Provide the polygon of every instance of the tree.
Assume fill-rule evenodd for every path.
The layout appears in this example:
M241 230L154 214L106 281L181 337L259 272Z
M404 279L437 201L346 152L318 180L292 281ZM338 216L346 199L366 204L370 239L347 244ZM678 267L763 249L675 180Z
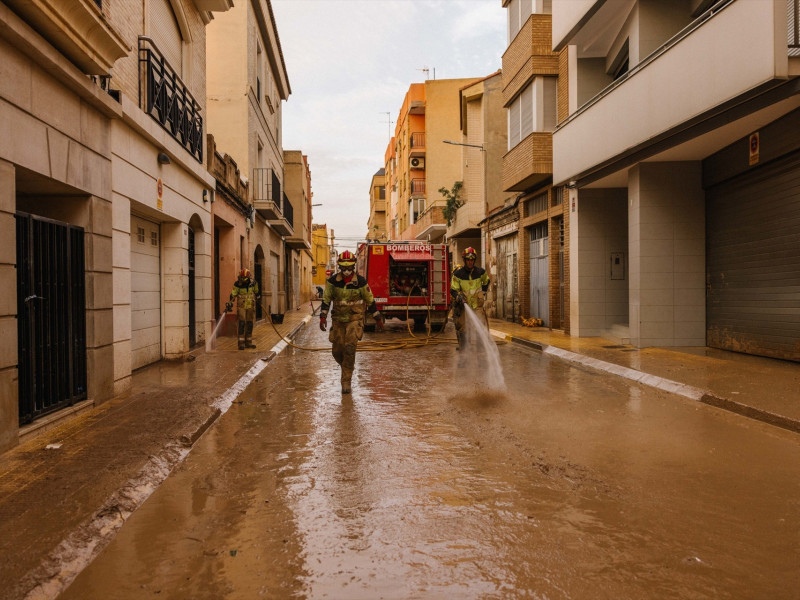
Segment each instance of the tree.
M442 213L445 218L448 226L450 226L456 215L457 210L464 204L464 201L458 196L463 186L462 181L456 181L450 190L443 186L438 191L445 198L446 203Z

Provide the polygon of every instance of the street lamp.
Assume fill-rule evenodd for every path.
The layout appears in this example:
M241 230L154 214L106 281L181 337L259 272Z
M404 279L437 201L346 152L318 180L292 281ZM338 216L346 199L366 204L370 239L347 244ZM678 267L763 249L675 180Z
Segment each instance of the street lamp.
M485 150L482 144L477 144L463 143L452 141L446 140L442 140L443 143L445 143L453 145L473 147L480 149L481 151L485 151Z

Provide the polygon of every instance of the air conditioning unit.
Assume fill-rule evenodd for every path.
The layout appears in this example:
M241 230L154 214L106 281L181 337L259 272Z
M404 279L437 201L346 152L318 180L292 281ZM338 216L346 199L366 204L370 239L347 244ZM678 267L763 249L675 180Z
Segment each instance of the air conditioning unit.
M424 169L425 167L425 163L424 158L415 157L410 159L410 167L413 169Z

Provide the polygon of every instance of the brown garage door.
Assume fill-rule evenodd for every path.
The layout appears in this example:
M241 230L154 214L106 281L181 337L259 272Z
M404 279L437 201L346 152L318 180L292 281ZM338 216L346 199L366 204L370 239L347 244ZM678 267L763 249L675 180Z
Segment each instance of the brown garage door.
M707 199L707 344L713 347L771 357L800 361L800 151L709 189Z

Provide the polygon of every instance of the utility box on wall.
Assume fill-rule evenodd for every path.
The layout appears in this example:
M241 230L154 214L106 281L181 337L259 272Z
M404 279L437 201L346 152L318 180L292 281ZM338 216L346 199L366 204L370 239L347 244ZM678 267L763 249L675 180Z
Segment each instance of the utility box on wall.
M625 276L624 253L621 252L617 253L611 253L610 259L611 263L611 280L624 280Z

